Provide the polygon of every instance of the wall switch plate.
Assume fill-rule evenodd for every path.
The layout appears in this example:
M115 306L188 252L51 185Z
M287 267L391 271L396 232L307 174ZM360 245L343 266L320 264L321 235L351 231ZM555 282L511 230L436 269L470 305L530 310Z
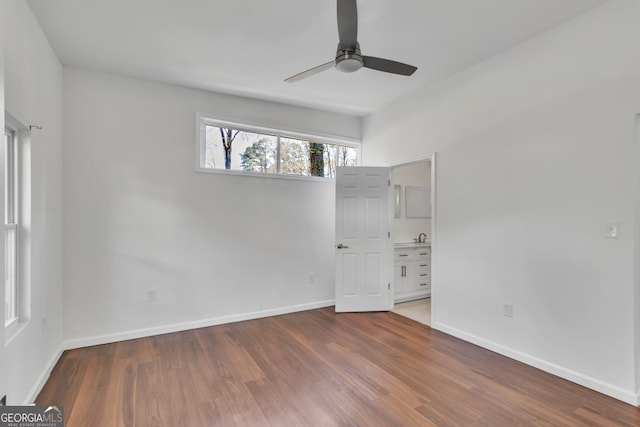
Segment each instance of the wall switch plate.
M509 303L505 303L503 306L503 314L505 317L512 318L513 316L513 304Z
M612 220L609 220L605 221L604 226L605 238L618 238L619 236L620 229L619 228L620 226L619 221Z
M147 301L149 302L153 302L157 301L157 291L155 290L149 290L147 294Z

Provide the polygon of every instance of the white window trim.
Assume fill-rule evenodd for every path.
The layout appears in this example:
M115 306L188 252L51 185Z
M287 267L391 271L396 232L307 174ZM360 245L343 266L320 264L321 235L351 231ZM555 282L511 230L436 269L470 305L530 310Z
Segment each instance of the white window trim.
M231 175L258 178L297 180L333 183L336 178L276 173L269 173L213 168L204 167L205 149L205 128L204 124L218 127L229 128L256 133L328 144L333 144L355 148L357 156L357 165L361 166L361 141L354 138L313 134L292 130L285 130L272 128L257 124L247 124L211 118L214 115L197 112L196 116L195 161L195 171L201 173ZM280 162L278 144L278 163Z
M11 140L11 145L10 149L5 148L4 159L4 190L10 189L4 193L4 210L3 214L4 230L3 236L5 248L4 267L4 280L5 286L8 279L8 274L13 270L13 288L11 294L14 301L10 303L5 300L5 317L7 314L7 310L10 306L14 306L9 310L13 311L13 315L9 320L5 319L5 329L10 328L19 321L20 315L20 290L18 270L19 262L19 228L18 221L19 217L18 208L19 204L18 195L18 166L19 160L17 156L18 152L18 131L7 123L5 126L5 139L8 135ZM7 265L8 255L7 230L14 230L14 247L13 249L14 255L11 268ZM12 157L10 168L9 163L8 156ZM7 201L12 200L11 206Z
M17 230L16 237L16 257L17 313L17 319L5 326L4 341L6 346L17 337L29 324L31 316L31 303L30 276L28 270L30 263L28 236L24 231L30 220L30 206L28 201L30 192L30 156L29 152L30 140L30 130L10 113L5 112L5 128L14 132L15 139L16 169L16 200L15 221Z

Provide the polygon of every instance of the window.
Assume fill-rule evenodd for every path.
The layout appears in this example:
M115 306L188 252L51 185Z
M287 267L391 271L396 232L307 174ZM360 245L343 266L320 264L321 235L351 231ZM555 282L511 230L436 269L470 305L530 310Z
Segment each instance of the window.
M199 116L200 137L199 144L199 166L201 170L225 170L295 176L304 176L334 178L337 166L358 166L358 144L351 142L337 142L297 136L278 131L250 129L246 127L216 122Z
M10 129L5 129L4 142L4 172L5 176L4 185L5 207L4 217L5 229L5 327L9 326L18 320L18 283L17 279L18 251L18 193L17 166L18 164L16 132Z

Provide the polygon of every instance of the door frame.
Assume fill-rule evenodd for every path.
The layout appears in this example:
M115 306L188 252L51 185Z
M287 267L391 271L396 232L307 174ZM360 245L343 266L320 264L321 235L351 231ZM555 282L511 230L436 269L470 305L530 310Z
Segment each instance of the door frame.
M433 325L437 320L437 306L436 302L437 292L437 274L435 273L437 266L437 249L437 207L437 182L436 163L437 153L435 152L429 156L407 161L391 164L390 166L393 176L393 170L399 167L428 162L430 163L431 197L431 265L431 324ZM395 238L395 221L391 221L391 232L392 240L391 244L393 250L393 241ZM392 308L395 304L395 300L394 296L395 290L395 284L392 279L392 292L391 296L392 300ZM392 249L390 252L390 262L393 266L394 255ZM391 206L391 212L393 212L393 206ZM392 180L394 182L395 176Z
M634 134L635 162L636 170L635 175L635 213L633 221L635 229L635 233L633 237L634 243L634 249L636 260L634 264L634 300L635 304L634 309L634 335L635 363L636 371L635 375L636 387L636 401L633 403L637 406L640 405L640 325L640 296L640 263L637 259L638 252L640 252L640 197L637 196L640 192L640 113L636 113L634 119Z

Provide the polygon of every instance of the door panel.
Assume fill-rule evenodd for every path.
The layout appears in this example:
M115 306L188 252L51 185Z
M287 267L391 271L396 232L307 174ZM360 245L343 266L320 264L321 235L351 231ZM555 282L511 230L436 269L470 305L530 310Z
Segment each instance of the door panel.
M381 200L378 198L366 198L366 237L369 239L379 239L381 230L380 218Z
M343 203L344 203L343 214L343 231L345 239L355 239L357 236L357 229L358 225L357 218L357 198L353 197L345 197Z
M366 294L369 296L377 296L381 294L380 280L377 279L380 277L380 263L385 262L385 261L380 259L380 254L376 253L368 253L365 255L366 265L366 286L367 284Z
M375 311L390 310L392 302L389 286L390 280L390 242L389 235L390 227L389 168L367 167L344 167L337 169L336 184L336 311Z
M344 254L343 259L342 265L344 285L344 294L350 296L357 296L357 266L358 260L356 254Z

